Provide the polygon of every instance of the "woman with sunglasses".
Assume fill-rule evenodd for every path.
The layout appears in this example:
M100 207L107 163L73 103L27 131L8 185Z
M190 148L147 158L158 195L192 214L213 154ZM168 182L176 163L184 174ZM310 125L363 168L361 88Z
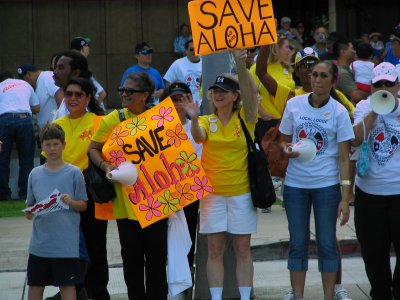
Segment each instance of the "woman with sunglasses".
M63 160L80 168L82 172L88 167L88 160L87 151L90 141L91 136L94 131L94 121L97 115L104 115L104 111L100 107L94 96L96 95L95 88L91 81L83 78L76 78L69 81L64 90L64 99L68 114L54 121L54 122L62 127L65 133L66 146L63 152ZM85 242L80 241L80 248L84 250L83 244L86 244L87 249L90 259L89 264L84 263L84 257L80 257L84 267L84 272L88 267L90 270L89 274L95 274L95 277L90 275L85 279L87 283L86 290L93 299L100 299L99 296L103 299L109 299L109 295L107 290L108 278L108 266L106 248L106 241L107 221L95 220L94 213L94 204L88 192L87 210L81 214L81 227ZM84 293L81 288L83 286L77 286L78 295ZM81 255L85 252L80 251Z
M248 130L253 137L256 122L257 106L257 88L252 77L245 67L246 49L233 51L237 67L239 80L232 74L224 74L217 77L213 85L208 88L208 96L214 112L209 115L199 116L200 112L199 107L192 101L184 100L184 106L191 119L191 132L196 143L203 143L202 164L213 188L213 193L200 200L200 233L207 234L208 246L207 275L212 300L221 300L224 276L224 264L223 260L226 243L226 233L233 233L233 245L236 257L236 276L241 299L249 300L253 279L253 265L250 247L251 234L256 232L257 222L257 214L252 202L247 169L247 157L248 149L239 118L243 120Z
M399 260L400 250L400 189L399 182L400 154L399 150L400 136L399 78L395 67L391 63L383 62L374 68L371 88L372 94L367 100L363 100L358 103L354 113L355 124L354 128L355 138L351 145L358 146L366 139L368 143L369 165L367 173L363 176L357 174L355 182L355 214L354 218L357 238L361 246L361 252L365 265L366 272L371 286L370 295L373 299L400 299L400 264ZM388 102L391 95L395 100L391 112L379 115L371 109L371 99L380 91L384 91L387 95L376 101ZM390 261L392 244L396 255L396 265L392 269Z
M128 299L148 299L167 300L167 285L166 272L167 250L167 219L160 220L147 227L142 229L131 207L130 201L119 183L114 182L116 197L112 202L111 214L116 219L121 247L121 254L123 263L124 277L128 292ZM146 111L151 105L152 95L154 91L154 83L148 74L143 72L134 72L128 74L123 84L118 90L122 104L124 119L130 119ZM112 131L120 122L119 111L115 110L102 119L98 130L94 135L90 143L88 153L92 162L107 173L117 168L103 159L101 154L103 146Z
M351 196L351 188L349 160L350 141L355 137L348 112L345 107L332 97L335 93L334 85L338 75L338 68L330 62L318 62L313 68L311 74L311 93L294 97L287 103L279 129L283 137L282 148L290 159L286 174L283 194L288 222L290 238L290 247L288 261L292 290L285 294L284 300L303 299L306 275L308 268L308 248L310 237L310 213L313 206L315 223L319 270L321 274L325 300L334 299L334 289L340 265L340 259L336 243L336 229L337 217L341 218L340 225L346 224L349 218L349 200ZM312 141L315 145L317 152L313 161L303 162L298 158L299 152L289 152L289 147L305 138Z

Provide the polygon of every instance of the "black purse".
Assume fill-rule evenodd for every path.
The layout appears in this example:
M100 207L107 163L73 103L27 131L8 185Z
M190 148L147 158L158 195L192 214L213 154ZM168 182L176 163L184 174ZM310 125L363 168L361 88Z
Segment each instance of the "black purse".
M107 180L105 172L98 167L93 163L89 156L88 161L89 161L88 168L83 172L86 184L87 190L94 201L98 203L105 203L110 201L114 199L116 195L114 188L114 184Z
M276 200L276 195L271 176L269 172L268 163L266 156L257 137L253 141L242 118L238 114L242 129L245 135L248 149L248 173L251 192L252 199L254 207L259 208L267 208L274 204Z

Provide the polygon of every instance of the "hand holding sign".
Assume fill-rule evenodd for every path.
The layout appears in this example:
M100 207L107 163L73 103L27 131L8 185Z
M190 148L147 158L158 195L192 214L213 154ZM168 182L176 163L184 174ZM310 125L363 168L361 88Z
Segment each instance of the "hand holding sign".
M200 55L232 49L236 49L245 48L274 43L276 43L276 29L272 4L272 0L198 0L188 2L188 7L193 39L195 47L195 54Z

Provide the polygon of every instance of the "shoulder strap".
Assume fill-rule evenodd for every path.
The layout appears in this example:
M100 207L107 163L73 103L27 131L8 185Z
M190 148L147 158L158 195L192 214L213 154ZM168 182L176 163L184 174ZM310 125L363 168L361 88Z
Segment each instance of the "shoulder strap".
M125 121L126 120L123 109L119 109L118 111L120 122Z
M255 145L250 135L244 122L240 116L240 114L238 111L238 116L241 124L242 130L246 138L246 140L249 152L255 152Z

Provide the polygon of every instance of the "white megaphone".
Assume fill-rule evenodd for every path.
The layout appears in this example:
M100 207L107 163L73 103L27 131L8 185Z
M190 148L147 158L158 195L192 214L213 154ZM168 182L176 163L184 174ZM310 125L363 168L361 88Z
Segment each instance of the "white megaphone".
M122 185L126 186L130 186L134 184L138 178L138 174L137 169L135 165L129 162L122 162L118 167L118 169L115 169L108 173L106 174L107 178L116 181Z
M304 138L306 139L301 139L300 141L293 145L288 147L287 151L290 153L291 152L297 152L301 154L296 158L301 162L304 163L307 163L311 161L315 158L317 150L316 151L316 146L312 140L308 139Z
M395 100L394 96L389 92L384 90L380 90L375 92L370 96L370 105L373 111L378 114L383 115L387 114L393 111L393 110L395 106Z

